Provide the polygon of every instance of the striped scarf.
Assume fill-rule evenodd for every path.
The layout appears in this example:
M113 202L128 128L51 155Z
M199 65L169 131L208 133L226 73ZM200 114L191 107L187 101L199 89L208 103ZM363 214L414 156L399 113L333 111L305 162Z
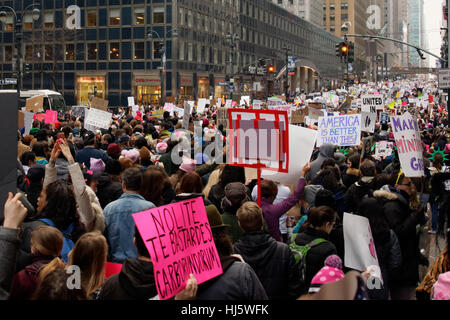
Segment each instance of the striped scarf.
M420 292L425 292L431 294L432 287L438 279L439 275L450 271L450 258L448 254L448 248L446 248L441 254L439 258L436 261L433 266L429 271L420 285L416 290Z

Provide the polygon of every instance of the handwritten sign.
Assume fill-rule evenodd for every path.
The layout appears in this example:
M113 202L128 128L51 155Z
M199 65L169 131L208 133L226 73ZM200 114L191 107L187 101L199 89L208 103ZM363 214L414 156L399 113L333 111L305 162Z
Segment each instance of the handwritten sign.
M309 112L309 110L307 106L305 109L303 109L293 110L291 113L291 124L300 124L305 122L305 117L308 116Z
M151 257L153 263L155 282L160 299L167 300L183 290L190 274L194 274L199 285L223 273L222 268L207 216L203 199L199 197L138 213L133 214L134 221Z
M227 99L226 101L225 108L231 108L232 106L232 102L234 101Z
M134 97L128 97L128 106L129 106L133 107L135 104L135 102Z
M253 109L261 109L262 103L262 101L260 100L253 100Z
M163 117L165 111L163 110L155 110L157 111L152 111L151 114L152 116L160 118L164 118Z
M372 107L376 110L384 110L384 101L383 96L379 95L364 95L361 97L362 103L362 110L363 112L367 112L368 108Z
M41 96L37 96L26 99L26 111L32 112L35 113L44 111L43 107L44 101L44 97L42 94Z
M193 108L192 108L191 104L187 101L185 101L184 104L183 122L183 125L182 125L185 130L188 130L189 126L189 121L191 112Z
M197 110L197 113L202 114L204 111L206 107L206 105L210 104L210 100L206 99L202 99L204 98L198 100Z
M91 108L97 109L101 110L106 111L108 110L108 106L109 102L108 100L100 99L102 98L93 97L91 103Z
M419 129L416 119L408 112L407 112L401 116L391 116L391 125L394 135L402 169L406 177L422 177L424 174L423 151Z
M96 128L108 129L110 125L112 118L112 113L104 111L97 109L93 109L91 108L86 115L85 124Z
M329 143L341 146L354 146L360 144L361 132L361 115L342 115L344 116L321 117L319 118L318 125L319 136L317 142L317 148L324 144Z
M49 124L53 124L57 122L58 121L57 117L58 115L57 111L47 110L45 113L45 118L44 122Z
M374 133L375 129L375 125L377 121L377 113L375 109L374 111L376 112L362 112L361 114L362 120L361 125L361 129L363 132L367 132Z
M73 106L71 109L71 116L73 116L77 118L86 116L85 115L85 113L86 107L82 106Z

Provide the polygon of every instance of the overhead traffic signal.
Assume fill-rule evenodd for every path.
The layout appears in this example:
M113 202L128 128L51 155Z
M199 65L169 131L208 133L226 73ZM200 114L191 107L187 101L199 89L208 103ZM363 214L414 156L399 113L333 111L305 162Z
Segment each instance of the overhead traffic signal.
M344 57L348 56L349 48L348 44L345 42L343 42L341 46L341 56Z
M274 73L275 71L275 67L272 65L268 66L268 69L267 69L269 73Z
M354 48L354 44L353 42L349 42L348 44L348 48L347 61L348 63L352 63L354 62L355 52Z
M24 66L23 70L24 74L28 74L31 73L31 65L29 64L24 64Z

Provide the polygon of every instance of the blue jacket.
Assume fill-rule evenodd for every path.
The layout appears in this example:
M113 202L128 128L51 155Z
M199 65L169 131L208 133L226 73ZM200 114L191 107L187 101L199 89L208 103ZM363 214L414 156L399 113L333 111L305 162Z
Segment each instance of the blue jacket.
M151 202L145 200L141 195L134 193L125 193L117 200L110 203L105 207L104 211L106 226L106 231L109 247L109 253L110 261L117 263L123 263L128 258L138 258L137 250L133 242L135 227L134 218L133 220L132 214L155 208L155 205Z

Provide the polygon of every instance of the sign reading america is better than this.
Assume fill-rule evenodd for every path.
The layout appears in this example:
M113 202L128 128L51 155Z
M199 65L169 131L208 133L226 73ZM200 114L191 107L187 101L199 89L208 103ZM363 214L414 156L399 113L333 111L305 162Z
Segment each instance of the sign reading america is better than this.
M319 117L318 126L319 135L317 141L317 148L324 144L331 143L340 146L355 146L360 144L361 134L361 114L351 114L353 115L348 115L324 117Z

